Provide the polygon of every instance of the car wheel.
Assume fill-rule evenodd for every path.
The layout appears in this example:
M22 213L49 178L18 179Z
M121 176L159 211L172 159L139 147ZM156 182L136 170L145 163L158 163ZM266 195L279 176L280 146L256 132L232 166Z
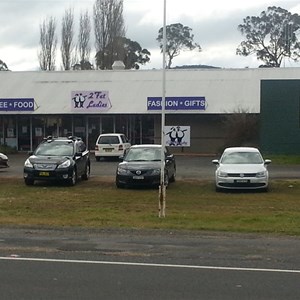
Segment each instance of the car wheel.
M95 157L97 162L101 161L100 160L100 157L98 156Z
M77 172L75 168L74 167L71 178L69 180L69 184L70 186L74 186L77 182Z
M81 176L82 180L88 180L90 176L90 165L89 162L86 166L85 171L85 173Z
M223 190L217 186L215 186L215 191L217 192L221 192Z
M116 182L116 187L119 188L125 188L125 185L120 183L117 181Z
M34 185L34 180L33 179L29 179L27 178L23 181L25 181L25 184L29 186Z

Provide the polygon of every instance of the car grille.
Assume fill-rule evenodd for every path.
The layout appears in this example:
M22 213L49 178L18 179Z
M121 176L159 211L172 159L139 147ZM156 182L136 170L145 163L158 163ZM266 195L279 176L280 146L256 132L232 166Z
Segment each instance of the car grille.
M36 170L43 170L52 171L56 169L56 164L34 164L35 171Z
M147 174L150 170L131 170L130 172L134 175L138 175L138 176Z
M256 173L228 173L228 177L236 177L240 178L247 177L256 177Z

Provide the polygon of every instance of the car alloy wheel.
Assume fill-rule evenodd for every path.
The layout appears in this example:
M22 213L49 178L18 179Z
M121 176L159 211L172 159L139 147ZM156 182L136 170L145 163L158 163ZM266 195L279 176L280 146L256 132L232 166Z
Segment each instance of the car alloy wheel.
M85 169L85 173L83 174L81 178L84 180L88 180L90 176L90 164L87 164Z
M34 185L34 180L33 179L25 178L25 184L29 186Z
M77 174L76 169L73 169L72 175L70 179L69 178L69 183L72 187L73 186L76 184L77 180Z

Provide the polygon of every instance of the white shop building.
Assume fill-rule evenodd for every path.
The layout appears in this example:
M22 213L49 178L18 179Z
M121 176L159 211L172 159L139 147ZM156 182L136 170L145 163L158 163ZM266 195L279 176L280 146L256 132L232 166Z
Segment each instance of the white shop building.
M159 143L161 135L162 70L114 70L110 71L73 71L35 72L0 72L0 132L1 144L6 144L20 151L32 150L47 135L60 136L74 135L82 137L88 145L89 149L93 150L96 138L100 133L117 132L125 132L132 144L151 143ZM300 79L300 68L282 68L280 69L196 69L188 70L176 69L166 70L166 94L165 123L169 131L180 131L185 134L186 143L174 145L174 150L184 152L213 153L222 145L224 137L224 131L222 127L222 115L232 113L242 109L254 114L260 114L260 88L262 80L276 79ZM167 141L172 134L165 131Z

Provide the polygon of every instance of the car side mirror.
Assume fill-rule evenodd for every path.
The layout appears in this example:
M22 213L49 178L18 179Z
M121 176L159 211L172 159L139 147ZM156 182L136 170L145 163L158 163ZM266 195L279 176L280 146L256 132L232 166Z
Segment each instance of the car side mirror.
M265 165L267 165L271 163L272 161L270 159L266 159L264 162Z
M213 161L212 159L212 163L216 165L220 164L219 163L219 160L218 159L214 159Z

